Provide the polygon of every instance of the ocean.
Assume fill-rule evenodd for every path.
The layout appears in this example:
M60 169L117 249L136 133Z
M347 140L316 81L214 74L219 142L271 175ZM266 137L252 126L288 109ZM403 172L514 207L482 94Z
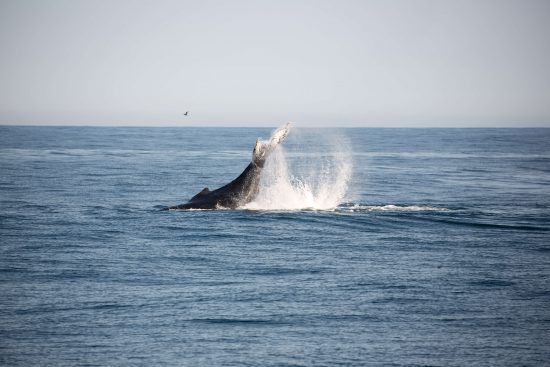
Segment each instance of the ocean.
M550 129L311 129L296 127L266 163L258 200L236 210L162 211L164 207L183 203L205 187L218 188L238 176L250 161L255 139L268 137L272 128L209 128L53 127L0 126L0 366L461 366L550 366Z

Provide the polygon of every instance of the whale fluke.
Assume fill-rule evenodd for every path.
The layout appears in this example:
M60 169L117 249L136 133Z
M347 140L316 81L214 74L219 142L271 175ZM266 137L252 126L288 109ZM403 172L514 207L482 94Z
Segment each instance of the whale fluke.
M291 124L288 123L274 131L268 141L257 139L253 149L252 158L251 162L241 174L234 180L222 187L215 190L211 191L206 187L192 198L186 203L166 208L164 210L187 209L199 209L236 208L252 201L257 195L259 191L259 183L261 171L267 159L273 150L285 139L289 132Z

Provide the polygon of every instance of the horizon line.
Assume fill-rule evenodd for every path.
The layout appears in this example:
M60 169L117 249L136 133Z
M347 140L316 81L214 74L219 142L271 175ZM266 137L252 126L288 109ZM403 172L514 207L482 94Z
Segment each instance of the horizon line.
M99 127L122 128L273 128L279 126L279 124L272 125L262 124L255 125L249 124L242 125L234 124L217 125L215 124L191 124L187 125L167 124L116 124L107 123L75 124L53 123L38 124L34 123L4 123L0 122L0 127ZM458 126L454 125L446 126L422 125L422 124L410 126L401 125L397 124L393 126L371 125L357 125L353 124L335 125L325 124L319 125L292 123L299 128L338 128L353 129L357 128L414 129L508 129L529 129L550 128L550 123L540 123L549 125L543 126L537 124L524 126L496 125L488 126L484 124L480 124L480 126L466 125L468 126Z
M228 129L268 129L277 127L280 125L123 125L111 124L107 125L99 124L84 124L80 125L64 124L4 124L0 123L0 127L63 127L110 128L154 128L161 129L172 128L217 129L221 128ZM294 125L301 129L550 129L550 125L546 126L535 125L521 126L421 126L400 126L402 125L390 126L371 125L367 126L347 125L340 126L332 125L323 125L319 126L311 125Z

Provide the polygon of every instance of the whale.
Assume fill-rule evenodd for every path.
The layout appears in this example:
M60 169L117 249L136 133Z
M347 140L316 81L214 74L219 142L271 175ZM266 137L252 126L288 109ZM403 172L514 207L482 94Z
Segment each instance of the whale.
M287 124L275 130L267 141L257 139L252 152L252 157L251 161L241 174L235 179L229 183L215 190L210 191L207 186L185 203L165 208L163 210L215 209L235 209L244 205L254 200L259 192L261 173L266 161L275 148L285 139L289 132L291 124Z

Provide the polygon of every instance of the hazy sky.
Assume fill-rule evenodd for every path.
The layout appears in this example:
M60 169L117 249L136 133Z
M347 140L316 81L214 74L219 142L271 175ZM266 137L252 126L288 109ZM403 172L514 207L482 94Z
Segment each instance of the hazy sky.
M525 0L517 1L496 0L370 1L261 1L114 1L0 0L0 124L208 125L271 126L290 120L302 125L359 126L550 126L550 1ZM190 117L181 116L186 109L192 112Z

